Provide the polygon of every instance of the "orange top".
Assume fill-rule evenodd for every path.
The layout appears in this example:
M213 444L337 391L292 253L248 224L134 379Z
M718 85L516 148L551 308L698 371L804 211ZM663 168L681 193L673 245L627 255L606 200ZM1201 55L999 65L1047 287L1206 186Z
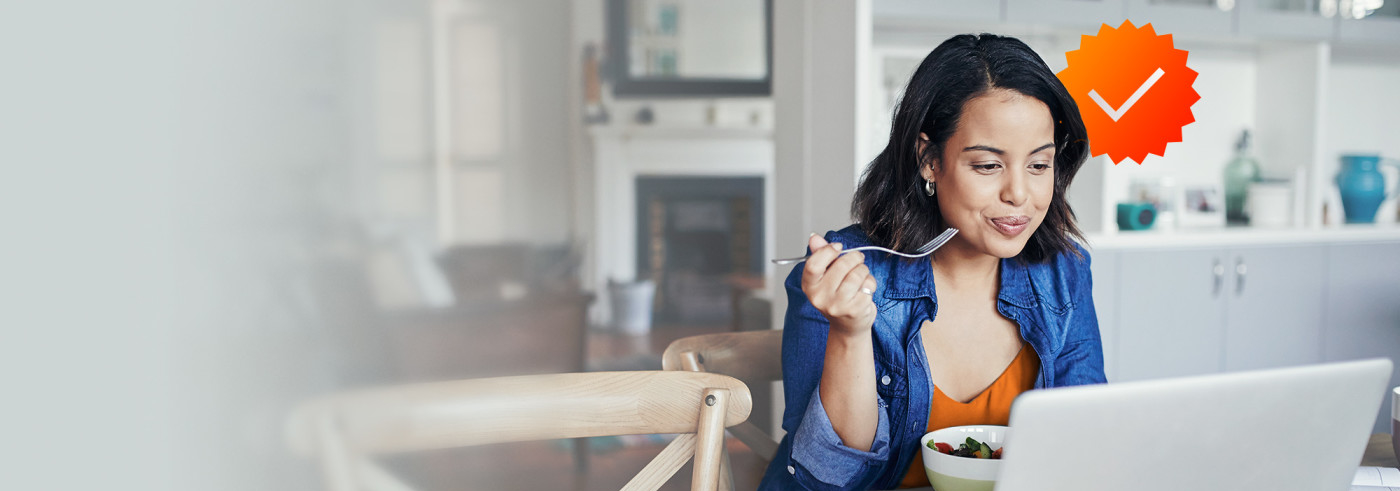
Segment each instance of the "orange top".
M1023 340L1019 353L994 382L971 400L966 403L955 401L943 393L935 386L930 407L927 432L950 427L968 425L1008 425L1012 401L1022 393L1032 389L1040 369L1040 360L1032 347ZM921 455L916 457L900 486L900 488L925 487L930 486ZM958 442L944 442L952 444L956 449Z

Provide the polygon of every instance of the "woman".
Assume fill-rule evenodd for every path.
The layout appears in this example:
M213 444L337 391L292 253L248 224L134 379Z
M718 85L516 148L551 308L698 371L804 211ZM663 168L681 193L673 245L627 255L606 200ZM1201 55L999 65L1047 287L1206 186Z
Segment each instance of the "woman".
M783 425L787 433L764 478L761 489L885 489L927 485L918 442L925 433L944 427L972 424L1007 424L1012 399L1030 389L1105 382L1101 343L1092 301L1088 254L1072 238L1083 239L1063 194L1088 154L1086 133L1075 103L1059 80L1029 47L1013 38L985 34L956 36L939 45L914 72L896 112L888 145L867 169L853 199L852 213L859 223L809 240L810 258L795 268L785 281L789 299L782 347L786 406ZM950 226L961 231L930 257L912 260L878 252L837 254L844 248L875 244L910 253Z

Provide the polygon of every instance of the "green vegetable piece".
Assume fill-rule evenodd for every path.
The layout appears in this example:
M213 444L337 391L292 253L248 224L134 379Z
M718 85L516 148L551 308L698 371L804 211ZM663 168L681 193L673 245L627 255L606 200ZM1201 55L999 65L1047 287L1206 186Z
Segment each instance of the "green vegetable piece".
M981 446L980 442L971 437L966 437L966 445L974 451Z
M936 443L932 440L931 440L927 442L926 446L931 449L937 450Z
M981 443L980 446L981 458L986 459L990 459L992 455L992 451L989 446L985 443Z

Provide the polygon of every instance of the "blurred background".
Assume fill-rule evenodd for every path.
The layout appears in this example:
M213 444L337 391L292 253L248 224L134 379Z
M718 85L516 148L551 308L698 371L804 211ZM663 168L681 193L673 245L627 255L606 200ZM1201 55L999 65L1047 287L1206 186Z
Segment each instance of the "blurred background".
M1140 163L1091 159L1068 192L1093 254L1095 296L1111 382L1379 356L1400 359L1400 207L1394 198L1400 138L1400 2L1377 0L293 0L121 1L45 2L0 6L0 216L6 229L0 250L0 370L5 408L0 414L0 486L46 489L324 489L317 462L290 449L283 429L290 407L312 396L361 387L516 374L659 369L665 346L683 336L781 328L786 273L766 259L802 254L808 234L842 228L858 174L887 141L892 108L914 68L942 39L968 31L1014 35L1036 49L1053 70L1103 23L1149 23L1188 52L1200 98L1179 142ZM385 465L418 489L616 489L661 449L665 437L549 442L390 456ZM755 388L754 423L780 437L781 384ZM731 440L736 479L755 483L765 463ZM1388 402L1377 417L1376 433L1387 431Z

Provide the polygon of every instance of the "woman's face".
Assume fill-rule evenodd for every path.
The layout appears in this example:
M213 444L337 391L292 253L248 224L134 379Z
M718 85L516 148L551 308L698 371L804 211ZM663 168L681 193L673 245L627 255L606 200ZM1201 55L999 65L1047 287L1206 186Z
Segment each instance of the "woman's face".
M1037 99L1007 89L994 89L983 95L969 100L965 105L956 130L944 147L941 159L922 170L924 179L934 181L939 208L947 226L960 229L955 241L1001 259L1017 256L1044 219L1054 194L1054 122L1048 107ZM928 137L920 133L920 150Z

